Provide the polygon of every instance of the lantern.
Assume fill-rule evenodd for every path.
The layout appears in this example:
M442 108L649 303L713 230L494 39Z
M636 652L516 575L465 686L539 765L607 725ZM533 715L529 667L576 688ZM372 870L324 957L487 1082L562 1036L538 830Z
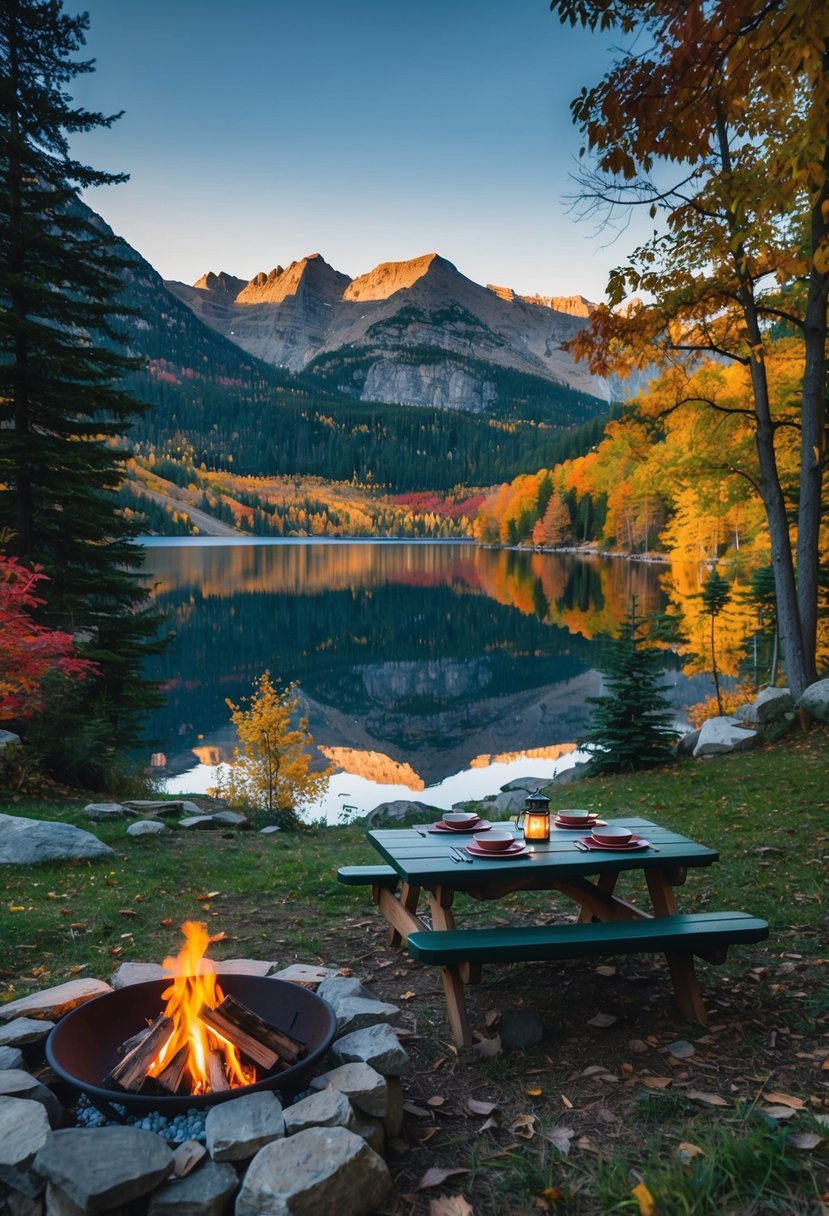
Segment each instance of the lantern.
M550 822L549 799L539 794L533 794L526 799L524 809L520 812L516 825L523 830L525 841L548 841L550 837Z

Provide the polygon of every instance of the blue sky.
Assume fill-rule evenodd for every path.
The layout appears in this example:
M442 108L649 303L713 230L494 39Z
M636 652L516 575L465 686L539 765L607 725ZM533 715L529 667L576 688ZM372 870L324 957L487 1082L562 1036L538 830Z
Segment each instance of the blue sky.
M245 278L317 251L338 269L354 277L379 263L437 251L478 282L511 286L521 293L602 295L608 270L623 260L635 240L631 231L614 242L568 212L580 139L569 118L569 100L598 77L609 54L599 35L565 29L549 11L548 0L353 0L86 0L91 24L85 53L97 59L96 74L73 81L75 100L105 112L126 111L116 126L78 138L73 150L96 167L131 173L129 184L90 192L87 201L165 277L191 282L207 270L225 270Z

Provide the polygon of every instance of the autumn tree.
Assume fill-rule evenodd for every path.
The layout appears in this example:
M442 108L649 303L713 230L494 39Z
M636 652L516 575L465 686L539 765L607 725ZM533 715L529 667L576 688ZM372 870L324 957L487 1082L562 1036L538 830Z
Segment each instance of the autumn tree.
M585 331L570 346L599 373L687 359L692 372L707 354L741 367L747 398L738 404L678 383L670 410L704 401L716 415L735 410L751 422L757 460L755 487L767 516L780 632L789 683L795 696L816 678L818 586L825 432L827 307L829 260L829 5L805 0L587 0L551 0L562 22L618 31L632 39L602 80L575 99L571 110L593 159L581 182L588 207L646 207L655 224L653 233L609 279L607 304L595 310ZM802 346L803 366L793 399L781 403L770 390L767 361L771 338L782 331ZM790 503L779 467L780 445L792 427L799 437L799 473ZM788 507L797 515L796 539L791 538ZM653 302L633 302L638 294Z
M89 18L64 14L61 0L5 0L0 6L0 527L9 531L9 552L32 571L40 567L49 578L48 603L35 606L34 615L47 627L74 633L82 655L97 664L101 679L76 686L74 696L63 701L59 720L37 717L30 725L53 773L99 787L108 779L102 760L137 742L142 712L160 699L143 674L143 659L154 649L157 624L141 580L142 549L130 542L138 528L116 509L115 495L123 476L123 436L142 407L119 387L123 376L137 365L122 352L124 308L118 300L128 262L122 245L80 201L76 191L121 181L123 176L93 169L74 158L70 145L77 135L110 125L115 119L72 104L67 84L94 66L75 57L84 43Z
M533 544L538 547L554 547L562 545L570 538L572 525L569 510L566 503L560 494L554 492L543 514L533 527L532 538Z
M267 671L258 679L253 696L244 699L247 708L227 700L239 742L232 760L219 780L216 791L233 805L258 812L269 822L285 828L296 828L300 822L297 810L323 796L327 787L330 770L310 772L312 740L295 683L281 690L274 687Z

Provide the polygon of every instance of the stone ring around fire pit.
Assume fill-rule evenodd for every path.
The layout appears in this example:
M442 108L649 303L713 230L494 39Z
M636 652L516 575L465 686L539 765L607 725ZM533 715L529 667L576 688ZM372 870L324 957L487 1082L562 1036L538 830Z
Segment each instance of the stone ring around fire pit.
M277 979L218 972L216 977L224 993L235 998L272 1026L303 1041L307 1050L301 1059L280 1071L261 1072L254 1083L220 1092L167 1095L128 1092L107 1086L106 1079L119 1061L118 1047L145 1028L164 1008L162 994L170 984L167 980L140 983L107 993L80 1005L61 1020L50 1035L46 1045L47 1060L57 1075L80 1092L107 1118L121 1120L116 1105L131 1113L156 1111L167 1117L192 1109L200 1109L257 1091L280 1090L291 1096L300 1090L304 1079L318 1059L325 1055L335 1036L338 1021L329 1003L305 988Z

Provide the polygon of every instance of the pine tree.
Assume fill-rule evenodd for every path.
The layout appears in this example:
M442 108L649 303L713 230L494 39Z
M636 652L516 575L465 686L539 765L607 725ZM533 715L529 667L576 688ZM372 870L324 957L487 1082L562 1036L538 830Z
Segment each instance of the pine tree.
M672 758L676 733L671 727L671 708L659 688L660 674L658 652L643 647L634 597L620 635L610 641L605 662L601 668L607 692L604 696L587 698L594 706L587 734L579 746L591 756L590 775L635 771L656 766Z
M102 676L75 690L61 706L62 722L39 718L31 728L64 777L90 781L96 774L78 770L76 761L108 755L135 741L142 711L158 699L139 671L158 625L140 582L141 549L130 543L135 528L116 508L115 495L123 475L122 436L143 407L118 387L121 378L137 365L120 351L123 338L117 327L127 311L118 304L119 276L128 264L120 243L78 199L77 190L122 181L125 176L95 170L73 158L69 141L79 133L110 125L119 115L106 116L74 106L65 86L94 65L72 58L83 45L89 18L64 14L61 0L4 0L0 7L0 458L0 527L12 531L8 550L30 569L39 565L50 580L44 622L75 634L82 654L98 664Z

